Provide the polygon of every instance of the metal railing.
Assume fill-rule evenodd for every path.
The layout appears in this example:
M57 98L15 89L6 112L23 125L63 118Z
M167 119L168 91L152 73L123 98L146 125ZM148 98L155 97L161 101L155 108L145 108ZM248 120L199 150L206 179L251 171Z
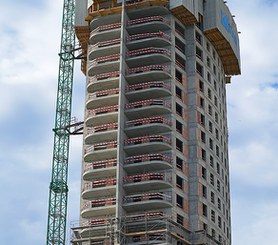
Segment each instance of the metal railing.
M161 142L169 144L171 144L171 139L168 137L161 135L151 135L149 136L144 136L132 138L126 139L124 141L125 145L132 145L148 143L153 142Z
M151 200L161 200L171 202L171 196L166 195L165 193L159 192L155 192L151 193L145 193L133 195L127 196L123 198L123 202L126 203L130 203L146 201Z
M117 39L110 40L106 41L98 42L96 44L92 45L89 46L89 52L93 51L98 48L109 47L115 45L120 44L121 39L119 38Z
M152 88L164 88L170 91L171 90L171 86L170 83L167 83L163 81L150 81L152 82L147 82L138 84L130 85L126 86L126 91L128 92L132 91L141 90Z
M129 157L125 158L124 164L130 164L146 162L155 161L163 161L172 164L173 160L172 158L166 155L159 153L155 154L146 154L134 156Z
M161 31L157 32L148 33L134 34L127 37L127 41L131 41L143 39L150 38L160 38L164 39L168 41L172 40L171 39L170 35L167 34Z
M127 52L127 56L129 57L138 56L146 54L152 54L156 53L163 54L170 56L171 54L170 50L162 48L156 48L148 47L150 48L145 48L133 50Z
M115 158L111 159L105 160L90 162L92 163L88 163L85 165L84 172L86 172L92 170L107 168L114 167L117 165L117 159Z
M109 30L116 29L121 27L121 23L119 22L120 23L115 23L104 25L98 27L93 30L92 29L91 35L92 35L98 32L101 32Z
M131 68L127 70L127 74L132 74L144 72L151 71L163 71L170 72L170 66L166 65L149 65L147 66L143 66L139 67Z
M96 108L97 109L88 110L87 114L87 118L89 116L108 113L115 112L117 112L119 107L118 105L113 105L111 106L107 106Z
M89 93L87 96L87 100L96 99L94 98L104 97L106 96L119 94L119 89L117 88L115 89L111 89L98 91L94 93Z
M119 77L120 73L119 71L115 71L111 72L103 73L90 77L88 83L89 84L101 81L106 79Z
M86 132L86 135L88 135L99 132L107 131L112 130L116 130L118 127L118 123L107 123L109 124L104 124L92 127L93 128L88 128Z
M161 116L155 116L157 117L152 117L142 118L134 120L131 120L126 122L126 126L129 127L137 126L149 124L156 123L167 124L165 125L171 126L172 124L173 123L169 120Z
M82 189L82 192L87 190L99 188L110 186L115 186L116 184L116 178L111 178L109 179L105 179L93 181L94 182L85 183Z
M125 105L125 109L127 110L137 108L151 106L163 106L169 108L171 108L171 104L170 101L166 100L156 99L148 99L150 100L146 100L134 102L129 103Z
M170 182L171 180L171 176L165 172L163 173L154 173L140 174L131 176L127 176L123 178L123 183L125 184L141 182L148 181L156 181L154 180L165 181Z
M82 207L82 211L88 208L93 208L107 206L111 206L116 204L116 198L105 198L101 199L98 199L90 201L88 201L84 202L83 206Z
M145 17L132 20L127 21L127 24L130 25L134 25L143 23L156 21L163 22L167 24L170 24L170 20L164 17L160 16L151 16L149 17Z
M102 150L108 149L112 149L117 148L117 141L110 141L106 142L103 142L94 144L85 149L85 154L86 154L90 152Z

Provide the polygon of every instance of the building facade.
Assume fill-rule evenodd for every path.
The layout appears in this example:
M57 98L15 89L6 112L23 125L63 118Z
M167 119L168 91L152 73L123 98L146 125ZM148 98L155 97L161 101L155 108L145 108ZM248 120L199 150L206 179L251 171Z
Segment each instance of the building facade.
M131 1L107 0L84 1L77 1L76 10L76 33L86 58L82 63L82 70L86 74L87 85L85 109L83 157L81 191L80 224L73 229L72 243L85 245L101 244L231 244L231 225L227 118L226 99L226 84L230 82L231 76L240 74L239 44L237 30L231 14L223 0L135 0Z

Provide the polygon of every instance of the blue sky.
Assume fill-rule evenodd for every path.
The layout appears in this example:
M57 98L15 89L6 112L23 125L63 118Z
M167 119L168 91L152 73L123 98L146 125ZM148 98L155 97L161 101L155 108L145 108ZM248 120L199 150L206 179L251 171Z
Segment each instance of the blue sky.
M0 227L2 244L25 245L45 244L48 201L48 191L53 141L52 129L54 121L58 66L58 56L60 36L62 1L47 0L6 1L0 0L0 108L0 180L1 192ZM227 2L241 31L240 40L242 63L242 75L232 78L232 84L227 86L228 100L232 207L233 245L245 245L278 244L277 228L278 218L278 163L276 155L278 132L278 69L277 65L278 49L278 33L275 25L278 21L278 1L262 0L235 0ZM68 216L68 222L78 220L80 167L81 157L81 137L73 137L71 143L69 188L70 188ZM77 61L74 85L73 114L82 120L85 79L80 72L80 65Z

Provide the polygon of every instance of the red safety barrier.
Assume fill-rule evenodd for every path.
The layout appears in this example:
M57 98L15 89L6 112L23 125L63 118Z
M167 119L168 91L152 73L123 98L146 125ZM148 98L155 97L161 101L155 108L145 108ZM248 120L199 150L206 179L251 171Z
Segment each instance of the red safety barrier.
M115 205L116 203L116 198L106 198L102 199L98 199L90 201L88 201L84 202L82 209L83 210L88 208L92 208L104 206L108 206Z
M169 163L172 164L172 158L166 155L159 153L155 154L146 154L134 156L129 157L125 158L125 164L129 164L136 163L152 161L164 161Z
M118 110L118 105L114 105L112 106L108 106L100 107L96 109L88 110L87 115L88 116L96 115L101 114L115 112L119 111Z
M137 18L139 19L130 20L126 23L129 25L132 25L144 23L149 22L158 21L163 22L168 24L170 23L169 19L165 18L161 16L149 16L151 17Z
M169 126L173 125L171 124L173 123L169 120L161 116L157 116L155 117L141 118L139 119L127 121L126 124L127 127L137 126L149 124L154 123L160 123L165 124Z
M170 101L164 100L160 100L151 99L147 100L140 101L129 103L125 105L125 109L131 109L143 107L147 106L151 106L155 105L164 106L168 108L171 108L171 104Z
M144 72L156 70L154 71L165 71L169 72L170 70L170 66L166 65L150 65L146 66L138 67L128 69L127 74L132 74Z
M171 54L170 50L162 48L141 48L143 49L132 50L127 52L127 56L133 57L134 56L138 56L146 54L155 54L153 53L165 54L169 56L171 55Z
M150 38L162 38L168 41L172 40L171 39L170 35L167 34L161 31L157 32L149 33L144 33L131 35L127 37L127 41L131 41L143 39Z
M109 47L115 45L120 44L121 39L116 39L112 40L99 42L93 45L90 45L89 48L89 52L90 52L98 48L107 47Z
M119 22L120 23L116 23L105 25L103 25L98 27L93 30L92 29L91 35L95 33L109 30L116 29L121 27L121 23Z
M160 87L158 88L164 88L168 90L172 89L171 88L170 83L167 83L163 81L150 81L152 82L147 82L138 84L130 85L126 86L126 90L127 92L130 91L142 90L144 89Z
M100 161L96 161L89 163L86 164L84 170L84 172L91 170L104 168L115 167L117 164L117 159L113 158L113 159L104 160Z
M120 54L111 54L113 55L103 56L99 57L89 62L89 63L91 66L94 65L100 64L102 63L116 61L120 59Z
M124 141L125 145L129 145L140 144L151 142L162 142L170 144L171 142L170 138L167 137L162 135L151 135L149 136L144 136L132 138L126 139Z
M112 149L117 147L117 141L109 141L107 142L103 142L94 144L89 147L85 149L85 154L89 152L103 150L108 149Z

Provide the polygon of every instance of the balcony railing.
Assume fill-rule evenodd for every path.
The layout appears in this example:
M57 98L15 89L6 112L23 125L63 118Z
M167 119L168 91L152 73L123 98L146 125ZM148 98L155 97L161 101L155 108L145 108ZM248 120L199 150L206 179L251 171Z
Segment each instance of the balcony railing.
M171 104L170 101L166 100L154 99L151 99L147 100L140 101L129 103L125 105L125 109L127 110L131 109L144 107L149 106L156 106L156 105L160 106L164 106L168 108L171 108Z
M92 83L107 79L112 78L114 78L119 77L120 73L119 71L112 71L114 72L109 72L96 75L89 78L89 83Z
M154 71L163 71L170 72L170 66L166 65L149 65L147 66L137 67L128 69L127 74L134 74L143 72Z
M185 69L185 65L176 59L175 61L176 65L182 69L183 71Z
M89 163L86 164L84 170L84 172L91 171L89 170L94 170L106 168L115 167L117 164L117 159L107 159L109 160L96 161Z
M163 193L159 192L156 192L152 193L146 193L134 195L124 197L123 203L130 203L146 201L151 200L161 200L171 202L171 197Z
M128 57L139 56L147 54L155 54L153 53L164 54L170 56L171 54L170 50L162 48L141 48L143 49L139 49L128 51L127 54Z
M114 105L112 106L108 106L100 107L96 109L88 110L87 115L88 116L90 116L102 114L114 112L117 112L118 110L119 105L118 107L118 105Z
M154 123L158 123L165 124L169 126L173 125L171 124L173 123L169 120L161 116L157 116L155 117L141 118L139 119L127 121L126 124L127 127L132 127L137 126L150 124Z
M165 136L161 135L151 135L149 136L145 136L132 138L126 139L124 141L125 145L132 145L148 143L153 142L162 142L164 143L171 144L171 139Z
M107 179L99 180L87 183L85 183L82 189L82 191L84 191L92 189L100 188L110 186L115 186L116 184L116 178L110 178L112 179Z
M154 219L158 219L162 218L166 216L164 212L146 212L143 214L130 215L125 217L125 221L132 222L134 222L144 220Z
M147 174L142 174L130 176L127 176L123 178L123 183L125 184L141 182L148 181L155 181L155 180L171 182L171 178L169 174L168 176L167 173L149 173Z
M152 88L164 88L170 91L171 87L170 83L167 83L163 81L152 81L150 82L143 83L131 85L126 86L126 90L127 92L131 91L142 90Z
M98 48L109 47L115 45L120 44L121 39L116 39L112 40L99 42L93 45L89 46L89 51L92 51Z
M121 23L119 22L120 23L116 23L105 25L100 26L94 29L91 33L91 35L98 32L101 32L109 30L116 29L121 27Z
M106 198L102 199L98 199L90 201L84 202L84 206L83 204L82 210L84 210L88 208L92 208L108 206L115 205L116 203L116 198Z
M108 218L103 218L99 219L91 219L86 221L81 224L82 227L93 226L102 226L110 224L108 225L110 225L112 220Z
M125 158L124 164L130 164L146 162L157 161L164 161L168 163L172 164L172 158L166 155L160 153L156 154L146 154L134 156Z
M106 131L115 130L118 128L118 123L107 123L109 124L104 124L92 127L93 128L88 128L86 132L86 135L89 135L95 133L102 132Z
M115 95L119 93L119 89L117 88L115 89L111 89L99 91L96 92L91 94L88 94L87 99L89 100L101 97L103 97L111 95Z
M150 38L160 38L164 39L168 41L172 40L171 39L170 35L167 34L161 31L157 32L147 33L144 33L131 35L127 37L127 41L131 41L143 39Z
M137 18L139 19L130 20L126 23L129 25L133 25L149 22L158 21L163 22L167 24L171 24L170 23L169 19L165 18L161 16L149 16L151 17Z
M117 147L117 141L109 141L107 142L103 142L91 145L91 146L85 149L85 154L89 153L90 152L102 150L109 149L113 149Z
M165 232L159 232L155 233L142 235L134 235L127 238L126 241L128 243L139 243L141 244L142 242L155 241L156 245L159 240L161 242L166 240L166 236Z
M115 61L120 60L120 54L114 54L110 55L99 57L89 62L89 65L94 66L98 64L102 64L102 63Z

